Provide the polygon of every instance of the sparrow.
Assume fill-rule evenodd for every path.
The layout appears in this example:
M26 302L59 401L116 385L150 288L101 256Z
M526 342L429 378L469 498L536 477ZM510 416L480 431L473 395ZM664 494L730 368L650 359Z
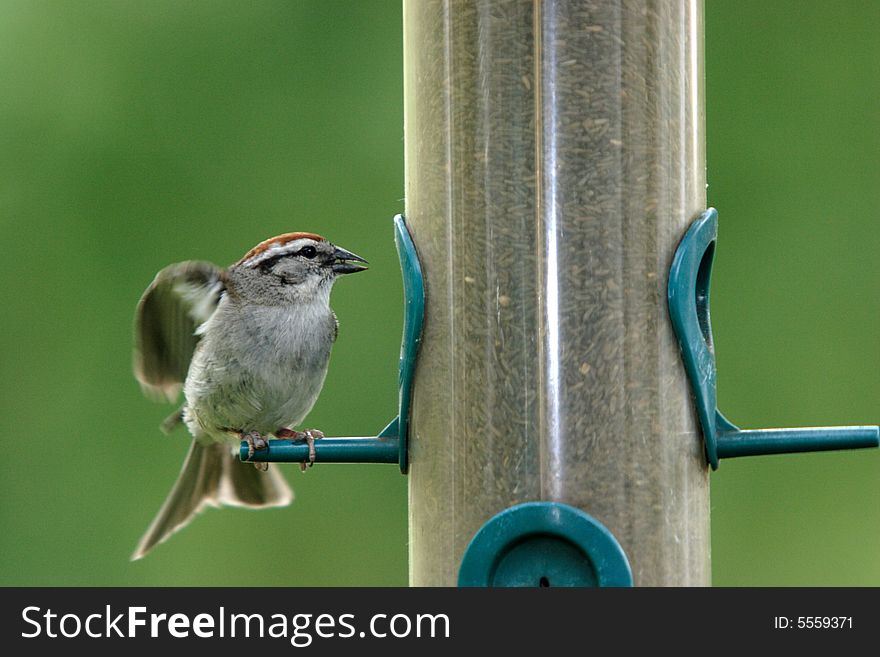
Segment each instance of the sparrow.
M291 232L267 239L248 251L241 259L225 269L205 261L186 261L162 268L138 301L135 318L134 374L147 397L176 401L183 392L184 405L164 421L160 428L167 433L182 423L187 427L193 439L176 483L131 557L136 561L187 524L206 506L265 508L287 506L293 499L292 489L273 465L241 463L237 455L241 440L247 441L250 455L265 447L268 436L304 440L309 444L311 465L315 459L314 440L324 436L319 430L295 431L314 405L326 377L331 349L338 333L338 321L328 302L333 284L341 276L366 270L366 260L313 233Z

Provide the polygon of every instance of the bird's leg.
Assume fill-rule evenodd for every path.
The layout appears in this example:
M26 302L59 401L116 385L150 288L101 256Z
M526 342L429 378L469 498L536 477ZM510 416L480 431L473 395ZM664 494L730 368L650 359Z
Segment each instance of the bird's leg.
M315 440L323 438L324 434L320 430L314 429L307 429L305 432L306 440L309 447L309 467L311 467L315 462L316 457ZM301 471L305 471L305 463L301 463Z
M247 442L248 446L248 459L251 459L257 450L265 450L268 446L266 439L257 431L241 432L241 438ZM264 462L253 462L255 468L262 471L266 471L268 468L268 463Z
M308 468L314 464L316 459L315 440L323 438L324 434L320 430L314 429L309 429L303 432L299 432L286 428L281 428L274 433L278 438L296 440L305 440L309 448L309 457ZM301 471L304 472L307 466L306 461L300 464Z

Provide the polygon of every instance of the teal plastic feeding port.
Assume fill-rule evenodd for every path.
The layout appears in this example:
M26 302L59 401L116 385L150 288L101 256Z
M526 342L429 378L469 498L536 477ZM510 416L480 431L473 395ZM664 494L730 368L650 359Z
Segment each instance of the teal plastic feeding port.
M626 555L611 532L587 513L567 505L551 502L530 502L508 508L487 521L472 539L465 552L459 572L458 585L464 587L628 587L633 585L632 574Z
M675 253L668 283L668 302L670 315L692 390L704 438L707 458L713 469L717 469L719 459L742 456L876 447L880 446L880 426L857 426L742 430L727 420L717 407L716 384L717 375L710 319L709 297L711 273L717 239L718 219L717 211L711 207L691 225Z
M408 467L408 432L412 387L424 316L424 281L416 249L402 215L394 217L395 241L402 271L405 301L404 324L399 365L399 386L398 415L375 437L349 437L323 438L315 442L315 463L398 463L402 473L406 474ZM239 460L249 462L286 462L305 463L309 458L309 449L305 441L280 440L267 440L267 449L255 451L252 457L248 458L248 443L242 440Z

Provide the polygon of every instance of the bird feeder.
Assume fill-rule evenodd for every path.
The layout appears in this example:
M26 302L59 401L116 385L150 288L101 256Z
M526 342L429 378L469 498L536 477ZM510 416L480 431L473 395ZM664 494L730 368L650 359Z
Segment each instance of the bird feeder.
M717 237L717 213L706 209L702 1L572 0L404 0L406 217L394 220L406 296L398 416L377 438L326 438L316 442L317 462L397 462L409 478L410 583L414 585L545 586L709 585L709 472L721 458L769 453L878 446L879 427L739 430L716 407L716 372L709 317L709 281ZM306 444L271 440L252 460L305 462Z
M672 254L690 222L706 208L705 183L701 2L646 3L633 1L457 2L421 1L404 3L406 181L407 220L424 266L427 294L425 335L415 383L411 434L410 563L412 584L457 584L461 563L483 526L512 507L538 501L551 517L556 504L581 511L580 523L608 533L626 557L634 583L646 585L702 585L710 580L708 475L686 376L667 311L665 285ZM580 555L586 564L601 563L619 551L613 545L599 554L539 522L524 522L505 545L481 558L485 582L497 584L516 581L502 569L517 542L551 540L558 550ZM562 577L532 576L532 586L578 583L583 576Z

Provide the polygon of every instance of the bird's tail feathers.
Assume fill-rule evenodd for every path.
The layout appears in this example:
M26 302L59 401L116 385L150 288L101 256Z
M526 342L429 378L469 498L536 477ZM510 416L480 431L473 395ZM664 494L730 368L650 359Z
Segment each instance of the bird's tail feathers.
M206 506L235 506L253 508L264 508L286 506L293 500L293 493L283 476L273 465L265 472L259 471L250 464L240 462L227 445L220 443L202 444L194 440L175 484L159 512L142 538L131 558L135 560L142 558L153 548L166 540L175 532L185 526Z

